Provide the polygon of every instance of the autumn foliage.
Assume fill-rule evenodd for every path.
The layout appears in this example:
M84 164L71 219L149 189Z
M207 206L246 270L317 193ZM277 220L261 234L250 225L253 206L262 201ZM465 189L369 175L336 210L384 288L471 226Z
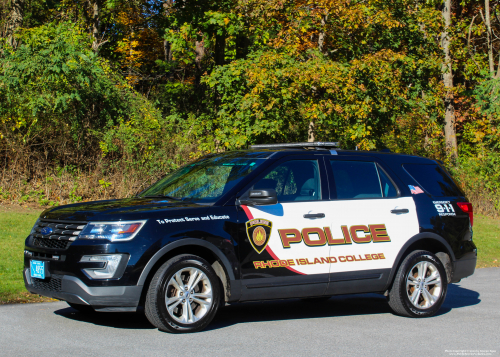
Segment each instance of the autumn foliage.
M346 149L376 150L383 149L443 159L484 212L496 213L500 207L500 196L494 196L499 184L490 178L496 177L500 134L498 130L500 83L497 2L451 2L451 26L443 20L443 2L404 0L173 0L159 1L84 0L51 2L35 0L20 8L17 0L0 5L1 26L0 61L0 158L2 166L0 200L38 201L45 204L128 195L187 161L211 152L244 148L254 143L339 140ZM458 144L458 159L451 155L444 138L445 101L451 101ZM449 39L453 88L443 81L446 71L443 38ZM47 180L58 182L57 175L66 179L68 189L52 189Z

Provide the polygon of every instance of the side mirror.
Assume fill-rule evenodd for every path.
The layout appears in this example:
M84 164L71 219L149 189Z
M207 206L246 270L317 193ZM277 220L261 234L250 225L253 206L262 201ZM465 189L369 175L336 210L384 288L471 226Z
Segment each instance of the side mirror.
M277 204L278 202L276 191L273 189L262 189L258 190L250 190L248 196L243 198L240 198L237 203L243 205L268 205Z

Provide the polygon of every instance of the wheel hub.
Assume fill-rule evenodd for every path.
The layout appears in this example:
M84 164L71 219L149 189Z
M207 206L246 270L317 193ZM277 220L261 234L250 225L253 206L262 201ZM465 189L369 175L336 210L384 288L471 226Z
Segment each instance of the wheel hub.
M197 268L190 267L188 268L182 268L173 275L168 282L165 297L165 302L169 315L175 320L180 323L187 324L195 323L205 316L209 311L213 303L212 292L212 286L210 281L203 271Z
M411 303L416 307L420 309L427 309L433 306L438 301L441 296L442 288L442 283L440 274L436 266L432 262L426 261L422 261L415 264L410 270L407 276L406 282L407 296Z

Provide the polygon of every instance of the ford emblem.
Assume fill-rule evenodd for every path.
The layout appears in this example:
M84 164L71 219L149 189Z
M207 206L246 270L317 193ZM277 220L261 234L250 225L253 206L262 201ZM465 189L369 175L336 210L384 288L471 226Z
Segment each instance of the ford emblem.
M41 229L40 233L43 235L48 235L52 233L53 231L53 229L49 227L45 227Z

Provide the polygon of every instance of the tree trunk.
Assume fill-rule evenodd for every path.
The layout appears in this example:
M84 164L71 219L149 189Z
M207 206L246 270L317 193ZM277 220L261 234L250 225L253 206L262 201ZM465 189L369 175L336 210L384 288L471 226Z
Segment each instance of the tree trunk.
M325 35L325 30L326 22L328 18L328 15L326 15L321 18L321 22L322 28L318 36L318 48L320 52L323 52Z
M4 35L7 39L8 44L15 49L19 44L14 35L17 29L22 26L23 20L24 0L11 0L11 4L8 15L6 21Z
M215 43L214 56L215 61L216 65L224 65L225 63L225 45L226 39L224 35L216 35Z
M172 61L172 50L171 45L168 41L164 40L163 43L164 51L165 61L168 62ZM163 4L164 11L164 15L168 17L169 12L173 5L173 0L165 0Z
M442 14L445 21L445 28L442 34L442 45L444 53L444 62L442 66L443 82L446 91L445 98L445 144L447 153L454 159L458 158L456 131L455 126L455 114L453 88L453 78L452 65L450 51L450 40L448 30L451 25L451 0L444 0L444 4Z
M490 0L485 0L485 12L484 17L481 11L481 15L486 26L487 35L488 55L488 59L490 75L490 78L494 79L500 77L500 63L498 63L497 68L496 75L495 72L495 64L494 59L495 55L494 51L495 51L493 44L493 37L494 35L492 29L491 21L490 4Z
M99 44L99 21L100 5L99 0L95 0L93 4L92 30L93 40L92 48L95 53L97 53L100 45Z
M236 59L245 59L247 56L249 52L249 47L251 43L251 42L247 36L242 35L238 35L236 38Z
M164 40L163 43L164 51L165 61L168 62L172 61L172 54L171 45L168 41Z
M310 121L308 128L308 142L314 142L315 140L314 130L314 126L315 126L313 121Z
M494 78L495 74L494 68L493 51L493 41L492 37L493 37L491 25L490 7L490 3L489 0L485 0L485 22L487 33L488 54L488 58L490 75L491 78Z
M323 53L324 46L325 34L325 30L326 22L328 18L328 15L324 15L321 19L321 25L322 27L320 33L319 31L318 40L318 50ZM315 125L314 121L310 120L308 127L308 142L314 142L315 140ZM314 96L318 96L318 90L316 86L311 86L312 91Z
M204 40L202 37L201 40L195 42L195 51L196 55L195 60L196 67L195 82L196 85L199 85L200 83L203 72L202 62L206 54L206 50L204 44Z
M196 57L195 59L196 65L199 71L201 71L202 70L201 63L204 57L205 57L205 52L204 41L203 39L200 41L196 41L195 44L195 49Z

